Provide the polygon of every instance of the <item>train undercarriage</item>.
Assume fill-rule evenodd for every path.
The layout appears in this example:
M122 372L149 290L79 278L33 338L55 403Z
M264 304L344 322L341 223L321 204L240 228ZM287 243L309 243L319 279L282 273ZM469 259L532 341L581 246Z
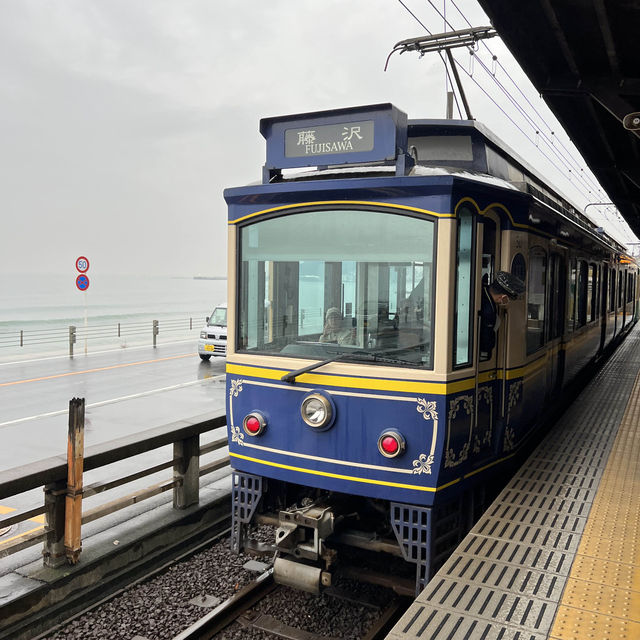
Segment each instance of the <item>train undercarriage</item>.
M408 590L417 595L462 539L488 503L485 487L476 487L434 507L425 507L318 490L312 493L310 488L234 471L232 498L232 549L236 552L244 551L273 555L275 581L313 594L331 586L335 574L348 575L366 581L383 583L406 596ZM270 525L275 531L272 542L259 541L254 535L257 525Z

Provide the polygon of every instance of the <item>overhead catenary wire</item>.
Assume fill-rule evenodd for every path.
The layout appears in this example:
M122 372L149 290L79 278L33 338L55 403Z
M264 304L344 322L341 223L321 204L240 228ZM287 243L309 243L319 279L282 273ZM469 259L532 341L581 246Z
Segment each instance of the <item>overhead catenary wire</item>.
M524 92L520 86L512 77L504 66L499 60L498 56L494 54L487 43L483 41L483 45L491 55L493 59L496 63L509 79L513 85L524 99L553 135L555 135L553 128L547 123L543 115L537 110L535 106ZM456 9L467 25L471 26L471 23L455 2L454 0L449 0ZM557 139L559 143L564 146L561 140Z
M462 120L462 114L459 103L458 98L453 88L454 84L451 79L449 71L448 66L441 52L439 52L439 56L445 68L446 77L451 85L454 98L459 115ZM405 9L423 28L430 36L432 33L422 22L409 8L402 0L398 0L399 2ZM387 65L388 63L388 58L387 59ZM386 64L385 69L386 71Z
M574 168L580 172L584 173L584 169L579 162L574 157L571 151L555 133L554 128L549 125L545 118L537 109L516 81L512 77L507 69L502 64L486 42L482 41L483 45L492 57L492 61L497 64L519 93L524 99L542 123L551 134L553 138L568 156L567 161L572 164ZM591 187L603 194L605 193L601 186L586 172L585 179L593 185ZM453 5L467 25L471 27L471 23L466 16L458 6L454 0L449 0ZM489 72L485 64L485 68L494 78L503 91L507 91L497 79L495 72ZM523 108L522 113L533 123L533 121ZM434 5L430 2L431 6L437 11ZM541 129L536 122L535 126L539 129ZM479 57L478 59L482 65L482 61ZM551 140L549 144L554 144Z
M556 151L552 142L544 133L540 131L539 127L500 82L494 78L498 86L513 105L521 114L534 128L539 135L541 139L550 149ZM582 175L583 169L577 167L580 172L576 172L570 165L566 157L563 154L555 152L556 157L563 162L565 168L583 184L589 194L602 190L594 184L590 182L586 176ZM487 73L491 75L490 71L479 57L477 57L479 64ZM571 176L563 175L571 180Z
M573 158L572 153L562 142L544 119L533 106L532 109L538 117L540 117L545 127L550 130L551 134L554 136L553 140L549 139L542 130L543 127L539 126L529 115L513 96L509 92L496 77L495 71L497 56L493 55L490 49L487 46L487 50L492 54L492 66L495 68L491 71L484 62L477 54L478 47L476 43L474 50L469 45L469 50L473 52L480 62L480 66L488 73L509 99L511 103L516 109L520 117L524 117L528 124L534 127L536 134L535 142L503 108L498 105L496 101L464 67L458 63L477 86L496 107L522 134L530 143L534 145L552 166L565 178L577 188L581 190L586 188L587 194L583 193L584 197L594 198L598 197L598 194L608 197L593 175L589 171L586 165L582 166ZM399 0L404 9L416 20L432 39L438 38L441 36L433 36L432 32L423 23L407 6L402 0ZM554 157L558 159L571 175L567 175L564 171L539 145L541 139L549 148ZM441 12L429 1L429 3L450 27L456 32L451 24ZM515 82L505 69L505 74L515 86ZM568 155L568 159L559 151L558 147L562 148ZM447 78L450 79L448 66L445 63L445 69L447 73ZM584 187L574 183L574 179L578 180ZM519 85L516 85L520 93L523 93ZM460 107L456 98L457 107L460 114ZM462 86L460 82L458 89L462 92ZM452 59L451 64L455 69L455 63ZM523 95L530 106L531 102ZM394 48L390 55L395 51L400 49ZM623 235L628 234L629 230L626 230ZM504 69L501 63L499 68ZM465 16L465 21L470 24ZM571 167L577 167L576 171ZM473 31L472 27L468 31ZM463 30L457 33L462 33Z
M534 127L537 136L547 144L553 155L561 162L571 175L569 177L543 150L537 142L531 139L515 121L478 82L463 66L458 63L477 86L498 109L522 134L528 141L535 145L542 155L570 182L577 188L582 188L573 182L574 177L586 188L587 194L582 193L584 197L594 198L608 196L582 158L577 162L573 154L576 150L570 150L555 133L553 129L531 102L505 68L487 45L483 42L492 59L492 70L490 70L478 54L478 44L473 50L470 45L468 49L479 61L480 65L505 94L520 116L524 118L528 124ZM542 122L542 127L535 121L510 93L506 87L496 78L496 71L498 66L517 89L535 114ZM401 4L429 35L433 35L420 19L407 7L405 3L399 0ZM456 30L444 14L439 11L432 1L428 0L429 4L450 28L455 32ZM455 7L472 31L470 22L454 2ZM625 236L631 232L627 225L627 230L617 229ZM542 130L546 127L554 138L552 140ZM617 211L615 217L624 223L624 219ZM607 221L611 221L606 211L603 216ZM444 66L448 75L448 66ZM559 149L564 150L565 156Z
M535 142L515 121L493 98L470 73L463 69L466 74L500 111L521 133L527 140L537 147L540 153L567 179L571 181L571 179L553 159L538 146Z
M486 96L525 137L530 142L535 145L543 156L568 180L572 183L574 177L581 182L590 195L593 191L604 194L602 188L585 173L583 168L572 158L568 149L569 158L565 157L541 129L540 125L533 120L526 111L500 82L473 49L469 48L478 60L480 65L505 94L521 116L527 120L529 125L533 127L537 134L549 147L553 155L561 162L571 175L569 175L541 149L539 145L533 140L478 82L471 73L461 66L467 75ZM399 0L402 5L426 32L431 35L430 31L418 17L407 7L405 3ZM426 0L450 28L455 30L452 24L440 10L433 4L432 0ZM547 129L552 130L549 126L534 108L535 113L541 118ZM493 60L497 59L485 43L485 45ZM458 11L469 25L471 24L456 5ZM555 137L563 148L566 149L559 139ZM508 76L511 81L515 83L512 78Z
M581 173L584 173L584 169L572 157L570 153L557 137L556 138L563 148L569 155L569 160L560 153L541 130L542 128L527 114L525 109L519 105L517 101L499 81L495 75L490 71L482 60L475 51L469 49L472 54L487 73L492 79L497 84L518 110L530 123L546 143L553 149L554 155L559 158L562 158L565 163L569 163L573 162L573 167L577 169L580 173L575 173L585 186L590 194L592 190L604 194L604 191L596 181L589 178L582 179ZM452 30L454 26L447 20L445 15L436 7L432 0L427 0L428 3ZM551 128L545 120L534 107L535 112L542 121L546 128L553 132ZM471 27L471 24L459 7L453 4L467 24ZM487 50L492 55L492 59L497 60L497 56L495 56L487 44L483 43ZM517 87L520 92L531 106L533 106L519 87ZM506 74L514 85L517 85L505 69ZM467 74L470 78L473 74ZM569 169L572 173L574 169ZM589 188L589 182L592 184Z

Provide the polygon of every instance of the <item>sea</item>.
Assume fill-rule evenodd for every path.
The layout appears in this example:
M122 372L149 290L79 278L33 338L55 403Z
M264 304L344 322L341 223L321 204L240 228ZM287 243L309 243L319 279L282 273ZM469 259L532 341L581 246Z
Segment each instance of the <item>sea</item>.
M89 288L81 292L76 286L77 272L64 275L48 274L0 274L0 362L20 360L25 358L69 353L69 327L76 327L75 352L119 349L152 343L153 320L158 320L157 343L182 340L197 339L207 317L218 304L226 302L227 280L220 278L108 275L89 273Z

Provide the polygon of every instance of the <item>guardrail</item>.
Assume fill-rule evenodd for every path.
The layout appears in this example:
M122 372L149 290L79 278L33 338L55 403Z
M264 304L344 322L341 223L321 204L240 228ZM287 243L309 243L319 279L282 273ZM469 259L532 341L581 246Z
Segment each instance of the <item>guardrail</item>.
M0 519L0 530L45 514L44 528L3 543L0 537L0 559L42 541L44 565L52 567L77 562L81 547L80 526L167 491L173 490L173 508L184 509L199 502L199 478L229 465L229 455L224 455L204 465L200 464L200 456L225 448L227 444L226 435L200 447L200 435L226 425L226 415L211 416L207 415L154 428L102 444L94 445L83 451L84 399L74 399L70 402L68 455L66 462L63 456L56 456L23 466L0 472L0 501L40 487L44 487L44 505ZM83 472L99 468L165 446L173 443L173 457L167 461L109 481L83 486ZM174 469L172 478L137 491L107 503L82 512L82 500L170 468Z
M104 342L110 339L117 339L140 336L145 334L150 336L153 346L156 346L156 337L159 333L180 332L199 330L205 322L205 317L190 317L181 319L143 320L138 321L94 324L86 327L73 325L61 327L0 331L0 349L42 345L60 343L61 347L67 343L69 347L69 356L73 357L73 345L79 340Z

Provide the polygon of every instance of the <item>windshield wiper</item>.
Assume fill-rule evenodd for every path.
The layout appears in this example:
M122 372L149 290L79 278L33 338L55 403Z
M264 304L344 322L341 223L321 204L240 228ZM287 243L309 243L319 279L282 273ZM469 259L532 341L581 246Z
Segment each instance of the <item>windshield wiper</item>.
M294 384L295 378L304 373L314 370L332 362L351 358L373 360L375 359L374 355L365 351L349 351L345 352L342 352L330 358L299 369L282 376L280 380Z
M315 363L286 374L281 377L282 382L294 383L298 376L321 367L332 362L349 359L376 361L395 364L406 364L406 362L401 360L385 357L382 354L387 352L382 352L378 354L366 351L350 351L346 352L342 352L335 356L325 360L321 361Z

